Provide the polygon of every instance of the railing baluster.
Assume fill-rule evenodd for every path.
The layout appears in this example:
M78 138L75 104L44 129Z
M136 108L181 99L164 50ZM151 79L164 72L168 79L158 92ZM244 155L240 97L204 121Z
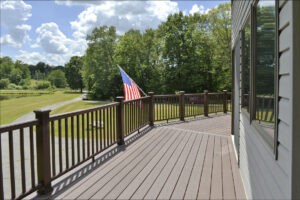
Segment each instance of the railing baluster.
M90 138L91 140L90 135L90 112L89 112L85 115L87 116L86 119L87 133L87 157L91 156L90 155Z
M106 131L107 141L108 147L111 143L110 139L110 135L108 134L110 134L109 129L109 116L108 118L109 114L109 110L110 109L106 108L106 117L105 115L106 119Z
M107 125L106 112L107 112L106 108L104 109L103 110L103 124L104 122L103 132L104 146L105 149L107 146Z
M22 127L20 130L20 151L21 165L21 169L22 185L22 193L25 193L26 191L26 185L25 172L26 174L25 170L25 166L24 151L24 130Z
M130 105L130 111L131 109L130 117L131 121L130 119L131 123L131 127L129 132L132 132L134 125L134 109L133 102L131 102Z
M108 111L109 114L108 116L109 116L108 118L109 122L108 120L109 127L108 125L109 130L110 144L111 145L113 143L112 138L112 129L111 125L112 115L111 107L109 108L108 109L109 113Z
M55 158L56 160L55 155L55 134L54 123L56 122L52 121L51 124L51 144L52 160L52 175L55 176L56 174L56 165L55 165L56 163Z
M92 143L91 141L92 145L92 154L93 156L95 152L94 145L94 141L95 143L94 136L95 136L94 133L95 135L94 130L94 113L92 110L91 115L91 121L92 127L91 125L92 133Z
M58 132L59 148L59 172L61 173L63 169L62 166L62 143L61 139L62 141L62 136L61 123L61 119L59 119L58 122Z
M69 169L69 151L68 136L68 118L65 118L65 125L64 123L65 127L65 155L66 157L65 156L66 165L66 169Z
M99 123L100 123L102 122L99 122L99 110L98 110L95 112L96 116L96 150L98 154L99 150ZM101 124L100 125L101 128Z
M2 163L2 144L1 135L3 134L0 134L0 199L4 199L4 193L3 182L3 178Z
M84 124L85 120L84 119L85 114L83 114L81 115L82 127L82 132L81 130L82 138L82 158L84 161L85 157L85 130L84 126L85 128Z
M76 165L75 164L75 154L74 139L74 116L71 116L71 145L72 161L72 166Z
M11 187L11 198L14 199L15 197L15 176L14 171L15 173L14 166L14 158L13 141L13 131L9 131L9 150L10 166L10 171Z
M101 109L99 113L100 117L99 115L100 125L100 149L102 152L103 146L103 140L104 142L103 135L103 127L104 129L103 125L104 127L104 122L102 120L103 109Z
M77 163L81 162L80 161L80 153L81 155L80 148L80 118L79 120L80 116L81 115L77 115L76 118L76 124L77 140Z
M113 117L113 111L112 107L109 108L110 112L110 116L109 120L110 118L109 124L110 122L110 131L111 139L111 143L114 143L113 138L113 129L112 125Z
M33 189L35 186L35 171L34 156L34 146L33 142L34 144L33 137L33 126L31 126L29 127L30 145L30 156L31 172L31 184Z

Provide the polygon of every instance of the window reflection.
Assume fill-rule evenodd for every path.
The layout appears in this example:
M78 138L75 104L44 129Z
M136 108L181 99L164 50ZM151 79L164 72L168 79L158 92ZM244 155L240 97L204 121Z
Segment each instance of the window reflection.
M275 120L274 107L274 71L276 62L275 51L276 44L275 43L276 20L275 15L275 1L267 1L259 1L257 5L256 12L256 48L255 75L256 79L255 83L256 95L255 93L256 101L256 109L255 111L256 119L261 122L273 125Z
M249 111L249 104L250 84L250 41L251 31L250 20L249 18L243 30L242 35L242 80L242 107L247 109L248 113Z

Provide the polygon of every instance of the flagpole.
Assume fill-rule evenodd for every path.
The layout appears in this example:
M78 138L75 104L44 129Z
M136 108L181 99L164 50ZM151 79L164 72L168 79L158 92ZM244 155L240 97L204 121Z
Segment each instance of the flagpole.
M149 96L139 87L136 83L137 88L146 96ZM118 64L117 66L129 77L130 77ZM132 79L131 78L131 80L132 80Z

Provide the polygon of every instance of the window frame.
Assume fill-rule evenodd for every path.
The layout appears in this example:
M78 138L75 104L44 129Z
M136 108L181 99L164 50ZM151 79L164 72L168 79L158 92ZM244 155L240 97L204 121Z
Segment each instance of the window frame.
M253 14L249 13L246 18L246 22L243 24L241 32L241 73L240 77L241 83L241 94L242 98L241 103L241 110L245 113L250 116L251 108L251 96L252 92L251 87L251 70L252 64L251 66L252 58L252 21L251 17L252 15ZM244 43L245 39L245 34L244 32L245 28L248 24L249 22L250 24L250 44L249 61L250 59L249 68L249 87L248 102L248 106L245 106L244 103L243 99L244 89L244 83L245 83L243 79L244 77L244 73L245 57L244 59L245 45Z
M264 124L259 123L256 117L256 40L257 42L256 33L256 9L258 4L260 0L256 0L251 6L250 14L246 18L246 23L242 27L242 32L250 17L250 28L251 32L250 41L250 82L249 105L249 114L245 108L241 108L241 113L245 115L249 119L250 123L263 139L267 145L267 146L271 148L273 152L275 160L279 159L278 158L278 144L279 146L278 137L278 105L279 95L278 97L279 80L279 76L278 72L279 66L279 4L278 0L274 0L275 2L275 56L274 79L274 115L275 119L273 131L273 136L266 136L267 132L264 128ZM243 46L243 39L241 44Z

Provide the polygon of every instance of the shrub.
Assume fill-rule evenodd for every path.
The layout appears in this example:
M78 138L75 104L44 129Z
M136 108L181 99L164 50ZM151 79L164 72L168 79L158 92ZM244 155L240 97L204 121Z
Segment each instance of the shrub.
M17 89L18 86L16 84L12 83L10 83L9 85L8 83L7 89Z
M7 79L1 79L0 82L0 89L4 89L7 88L10 82L9 83L9 79L5 78Z
M37 83L35 87L37 89L46 89L50 88L51 84L49 81L41 81L37 82Z

